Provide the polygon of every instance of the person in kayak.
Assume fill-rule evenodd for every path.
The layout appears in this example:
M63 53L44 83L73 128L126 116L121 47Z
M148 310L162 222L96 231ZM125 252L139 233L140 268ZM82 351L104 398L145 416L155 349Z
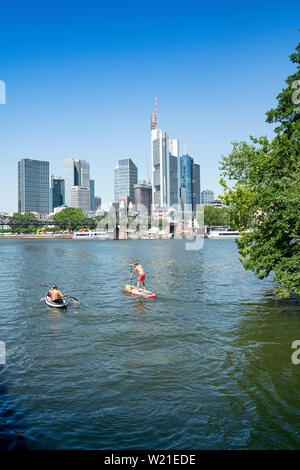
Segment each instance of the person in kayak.
M50 294L51 300L56 303L60 303L60 302L62 298L67 296L65 293L65 295L60 292L57 288L57 286L55 283L50 290L48 294Z
M140 282L142 282L144 292L146 291L145 282L144 284L145 277L145 273L142 266L136 261L132 266L136 267L131 275L131 281L136 272L140 273L139 274L138 279L137 289L140 290Z

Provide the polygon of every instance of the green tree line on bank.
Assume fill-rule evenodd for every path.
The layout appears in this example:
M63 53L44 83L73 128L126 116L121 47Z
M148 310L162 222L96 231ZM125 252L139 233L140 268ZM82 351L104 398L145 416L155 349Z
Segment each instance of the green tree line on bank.
M16 233L34 233L40 228L44 228L48 231L51 231L80 230L81 228L96 229L98 222L102 220L103 216L92 219L84 216L81 209L71 208L66 208L53 216L54 226L52 227L48 227L41 223L35 214L29 212L27 213L14 213L8 229L1 229L0 232L5 233L9 232Z
M235 142L231 153L227 156L223 156L220 164L221 182L225 191L222 199L226 206L230 206L232 227L241 230L252 229L237 241L240 255L240 259L245 269L253 271L258 278L263 279L271 274L275 283L274 294L287 298L292 293L300 294L300 130L300 43L290 58L291 62L296 65L296 72L286 79L286 86L277 97L277 106L266 113L267 117L266 122L276 125L274 138L270 141L266 136L257 138L250 136L250 142Z

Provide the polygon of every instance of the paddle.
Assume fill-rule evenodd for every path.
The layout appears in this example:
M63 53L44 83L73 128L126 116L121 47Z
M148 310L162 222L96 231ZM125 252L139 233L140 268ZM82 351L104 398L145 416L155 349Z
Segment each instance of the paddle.
M73 300L78 302L79 301L78 299L74 297L69 295L64 295L67 297L68 297ZM40 286L49 288L50 290L50 287L45 284L40 284Z

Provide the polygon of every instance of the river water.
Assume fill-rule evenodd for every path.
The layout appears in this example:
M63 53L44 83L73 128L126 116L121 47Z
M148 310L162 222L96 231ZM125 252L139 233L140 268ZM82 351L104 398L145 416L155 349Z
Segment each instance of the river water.
M292 363L292 342L300 338L300 299L279 300L272 297L272 280L259 281L240 265L235 240L205 240L203 249L187 251L183 240L92 241L84 240L0 240L0 339L6 344L6 365L0 365L0 448L56 449L263 449L300 448L300 366ZM157 298L142 300L123 292L130 275L129 264L136 259L140 260L146 272L146 288L157 293ZM46 291L39 283L54 283L64 292L79 298L80 303L70 302L67 310L51 309L41 300Z

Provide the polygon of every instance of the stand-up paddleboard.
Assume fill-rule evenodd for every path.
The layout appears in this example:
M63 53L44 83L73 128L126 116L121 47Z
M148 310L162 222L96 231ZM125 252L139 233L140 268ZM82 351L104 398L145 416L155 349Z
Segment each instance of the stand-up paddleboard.
M125 290L126 292L134 295L143 297L152 298L156 297L156 294L150 291L144 291L143 289L139 289L135 286L133 286L129 284L125 285Z

